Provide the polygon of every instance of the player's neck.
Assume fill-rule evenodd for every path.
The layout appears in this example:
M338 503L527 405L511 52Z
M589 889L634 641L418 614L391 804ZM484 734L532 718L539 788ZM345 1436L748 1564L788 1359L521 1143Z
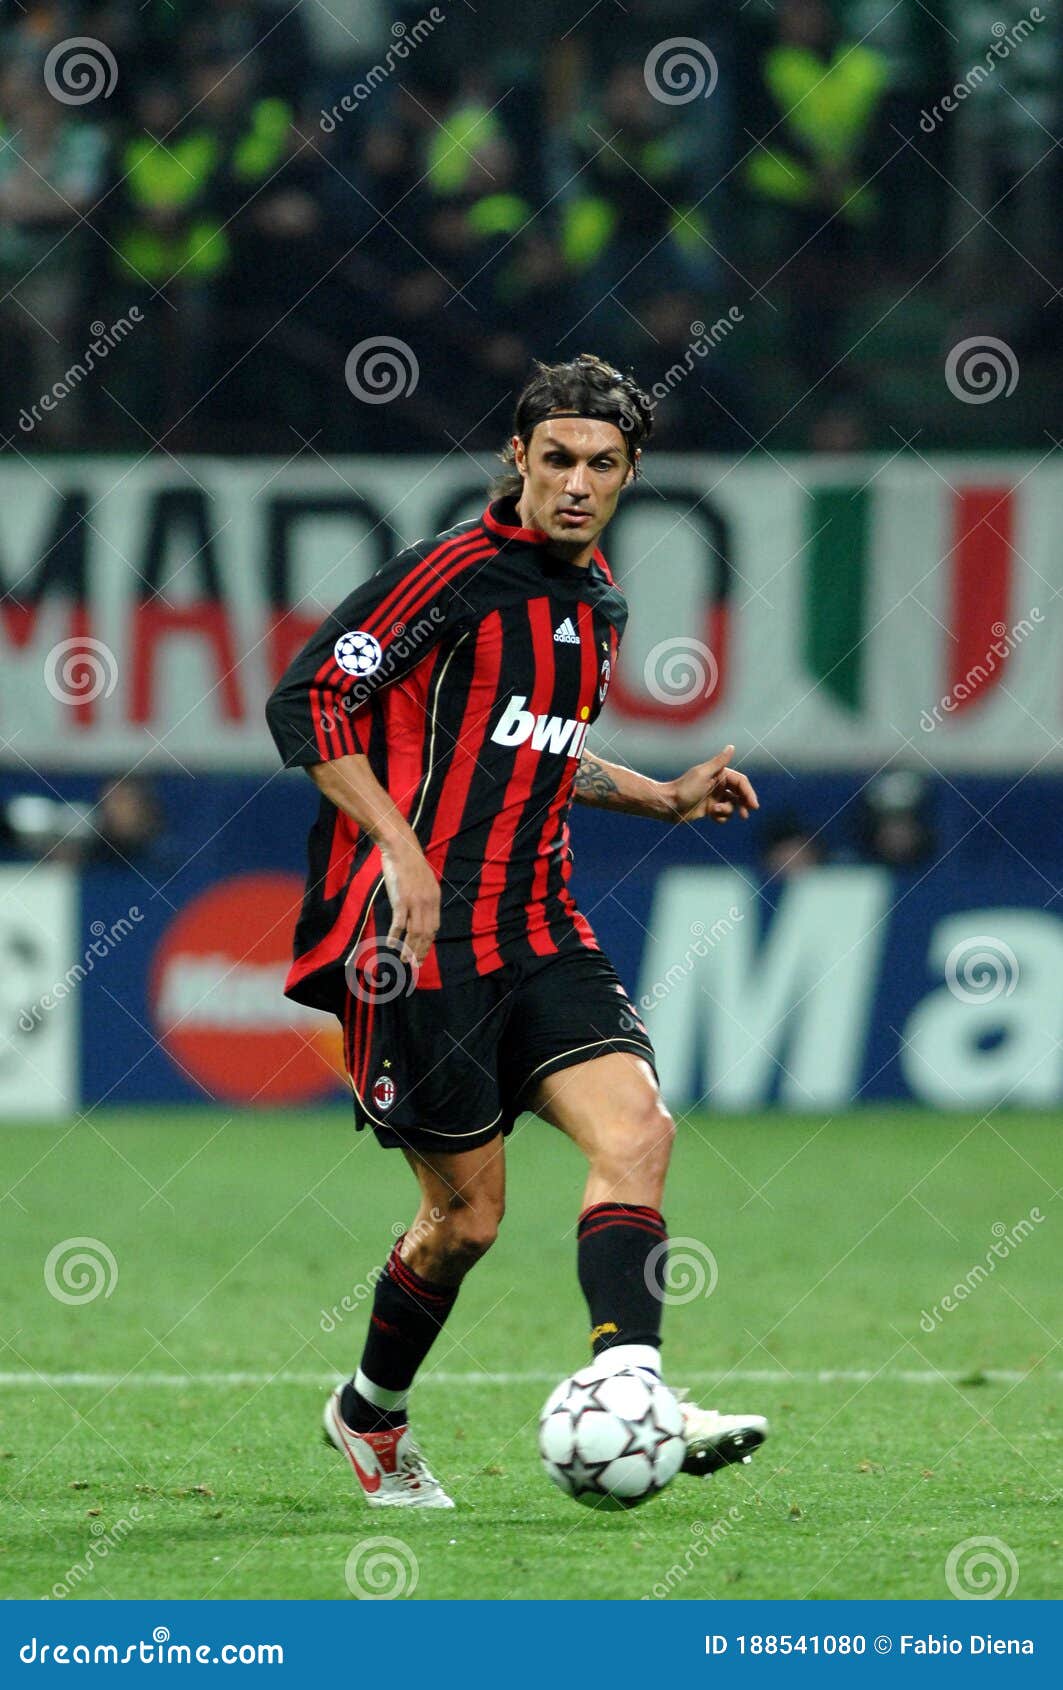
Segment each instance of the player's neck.
M554 540L547 536L544 548L549 555L576 567L588 568L593 559L597 544L597 537L592 542L566 542L562 540ZM516 502L516 510L521 527L534 530L538 528L532 512L525 508L523 499Z

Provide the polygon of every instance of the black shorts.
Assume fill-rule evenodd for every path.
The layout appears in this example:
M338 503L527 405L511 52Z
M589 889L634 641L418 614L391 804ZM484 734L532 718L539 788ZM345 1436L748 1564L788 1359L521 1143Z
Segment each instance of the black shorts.
M395 990L395 973L383 991L349 994L344 1021L344 1049L358 1129L372 1127L381 1145L427 1151L472 1149L511 1129L545 1076L612 1051L629 1051L645 1058L656 1072L653 1046L613 967L601 953L581 946L530 963L510 964L490 974L437 989Z

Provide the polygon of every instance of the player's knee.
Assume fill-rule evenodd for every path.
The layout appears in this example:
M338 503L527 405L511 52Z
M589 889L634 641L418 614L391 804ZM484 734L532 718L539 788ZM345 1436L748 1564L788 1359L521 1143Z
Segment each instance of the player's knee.
M484 1256L496 1240L502 1215L493 1208L477 1208L461 1211L459 1224L454 1230L453 1247L461 1255L468 1259L470 1265Z
M430 1239L426 1237L426 1257L430 1257L431 1277L440 1277L450 1281L458 1281L487 1253L497 1236L503 1212L503 1203L485 1199L480 1201L452 1201L448 1208L445 1220L432 1229Z
M628 1110L618 1131L610 1137L607 1153L613 1177L622 1178L637 1170L648 1177L663 1175L668 1165L676 1132L675 1123L656 1092L647 1092L644 1098Z
M432 1228L430 1236L419 1239L406 1258L414 1272L427 1279L437 1279L442 1284L460 1284L466 1273L486 1255L499 1233L500 1213L474 1208L457 1208L449 1212L445 1223Z
M633 1124L632 1132L637 1153L655 1166L666 1168L670 1158L676 1133L674 1119L655 1093L644 1105Z
M457 1237L471 1250L483 1255L495 1240L504 1214L505 1204L503 1191L494 1188L492 1184L479 1184L467 1193L457 1194L452 1200L448 1217L448 1225Z
M437 1244L438 1268L443 1277L456 1283L487 1253L496 1238L501 1216L493 1207L470 1206L451 1210L446 1225L440 1227Z

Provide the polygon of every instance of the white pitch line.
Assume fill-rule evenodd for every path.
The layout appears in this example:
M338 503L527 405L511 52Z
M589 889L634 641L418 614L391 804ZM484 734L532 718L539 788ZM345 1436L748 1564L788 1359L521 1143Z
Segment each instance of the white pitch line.
M24 1370L0 1373L0 1388L83 1388L111 1390L129 1388L214 1388L288 1386L327 1388L337 1384L338 1374L284 1371L275 1373L246 1371L185 1373L140 1371L130 1373L78 1372L40 1373ZM775 1385L857 1385L871 1382L922 1386L959 1385L970 1375L935 1371L854 1369L840 1370L718 1369L683 1373L681 1382L699 1385L740 1383ZM557 1383L557 1372L537 1371L511 1372L450 1372L441 1370L424 1374L417 1383L451 1388L520 1385L543 1385ZM1011 1386L1038 1375L1038 1370L988 1369L978 1375L979 1382ZM1040 1376L1058 1383L1063 1378L1063 1370L1043 1370Z

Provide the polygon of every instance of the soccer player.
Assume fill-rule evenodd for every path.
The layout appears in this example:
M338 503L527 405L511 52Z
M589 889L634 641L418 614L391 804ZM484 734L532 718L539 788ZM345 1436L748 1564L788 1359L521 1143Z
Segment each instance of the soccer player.
M649 1035L571 894L568 814L573 800L670 824L746 817L758 800L748 779L727 764L734 746L664 783L600 759L584 743L606 697L628 611L598 544L653 427L651 401L635 382L593 355L534 369L517 402L505 477L482 516L408 548L341 603L296 658L267 703L268 722L286 766L304 766L322 794L286 995L339 1016L357 1126L403 1151L420 1187L420 1207L378 1280L360 1366L326 1405L325 1428L374 1506L453 1507L410 1434L407 1402L413 1379L452 1310L464 1277L492 1245L504 1209L504 1137L525 1109L573 1139L589 1164L578 1228L577 1276L588 1306L592 1352L604 1368L658 1370L666 1230L660 1203L675 1127L660 1097ZM747 1458L768 1430L761 1416L724 1415L683 1403L689 1471L701 1474Z

